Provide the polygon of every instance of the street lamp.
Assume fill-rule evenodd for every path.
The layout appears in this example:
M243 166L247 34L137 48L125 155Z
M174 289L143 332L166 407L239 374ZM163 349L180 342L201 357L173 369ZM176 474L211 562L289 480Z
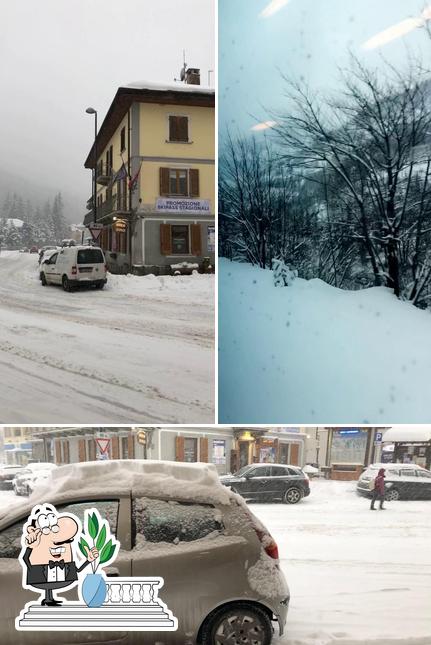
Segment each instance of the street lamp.
M95 128L94 151L94 163L93 186L93 220L95 224L97 220L96 208L97 186L97 111L91 107L86 108L86 113L90 114L94 114L95 118Z

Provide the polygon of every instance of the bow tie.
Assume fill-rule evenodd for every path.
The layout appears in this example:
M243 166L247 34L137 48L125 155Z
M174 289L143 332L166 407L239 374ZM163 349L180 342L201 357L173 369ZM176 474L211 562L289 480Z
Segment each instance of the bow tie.
M55 567L59 567L62 569L64 569L65 563L64 564L64 559L61 559L57 561L49 560L49 568L51 569Z

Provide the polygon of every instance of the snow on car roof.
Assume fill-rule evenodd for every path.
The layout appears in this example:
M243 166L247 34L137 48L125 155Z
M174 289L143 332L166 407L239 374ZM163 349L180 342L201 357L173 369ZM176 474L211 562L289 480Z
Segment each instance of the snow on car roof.
M383 440L385 442L426 442L431 441L431 426L420 425L418 426L413 426L401 425L403 426L394 427L389 429L384 433Z
M114 460L110 461L87 462L66 465L53 470L50 478L44 487L38 489L38 497L55 496L70 492L76 493L78 490L82 495L93 494L98 491L113 493L128 488L135 494L158 496L189 501L218 504L229 504L233 494L219 482L217 470L213 464L175 462L144 460Z

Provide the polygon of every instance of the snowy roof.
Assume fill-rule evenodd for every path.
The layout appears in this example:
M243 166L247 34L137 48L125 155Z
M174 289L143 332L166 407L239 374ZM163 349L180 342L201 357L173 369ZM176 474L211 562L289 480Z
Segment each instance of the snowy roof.
M195 92L213 95L215 94L215 90L216 89L201 85L188 84L180 82L167 83L146 81L136 81L122 86L122 87L141 90L166 91Z
M20 219L16 218L9 218L7 219L6 220L6 225L10 227L12 226L16 228L20 228L24 225L24 221Z
M431 441L431 426L413 426L401 425L403 426L394 427L389 429L384 433L383 440L385 442L426 442Z
M49 492L50 498L67 493L93 494L98 491L114 493L120 490L128 489L137 494L215 504L229 504L232 496L229 490L220 483L217 471L213 464L175 462L144 460L113 460L105 461L85 462L63 466L52 471L51 477L44 487L37 490L37 497L46 497Z

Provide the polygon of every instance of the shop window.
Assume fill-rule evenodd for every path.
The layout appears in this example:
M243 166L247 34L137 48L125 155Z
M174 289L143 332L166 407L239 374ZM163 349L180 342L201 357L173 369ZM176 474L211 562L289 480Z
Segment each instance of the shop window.
M216 512L215 508L209 505L175 502L142 497L132 500L132 525L135 529L134 544L140 546L146 542L151 543L169 543L175 545L181 542L190 542L204 538L209 535L213 536L215 532L221 533L224 528Z
M172 245L172 253L178 255L183 255L189 253L189 226L185 225L171 225Z
M169 142L189 142L189 120L187 116L183 116L169 115Z
M129 445L128 438L126 435L125 437L121 437L121 458L124 459L128 459L129 457Z
M226 440L219 440L217 439L212 441L213 447L212 463L221 465L226 463Z
M198 461L197 438L192 438L184 437L184 461L189 463L193 463Z

